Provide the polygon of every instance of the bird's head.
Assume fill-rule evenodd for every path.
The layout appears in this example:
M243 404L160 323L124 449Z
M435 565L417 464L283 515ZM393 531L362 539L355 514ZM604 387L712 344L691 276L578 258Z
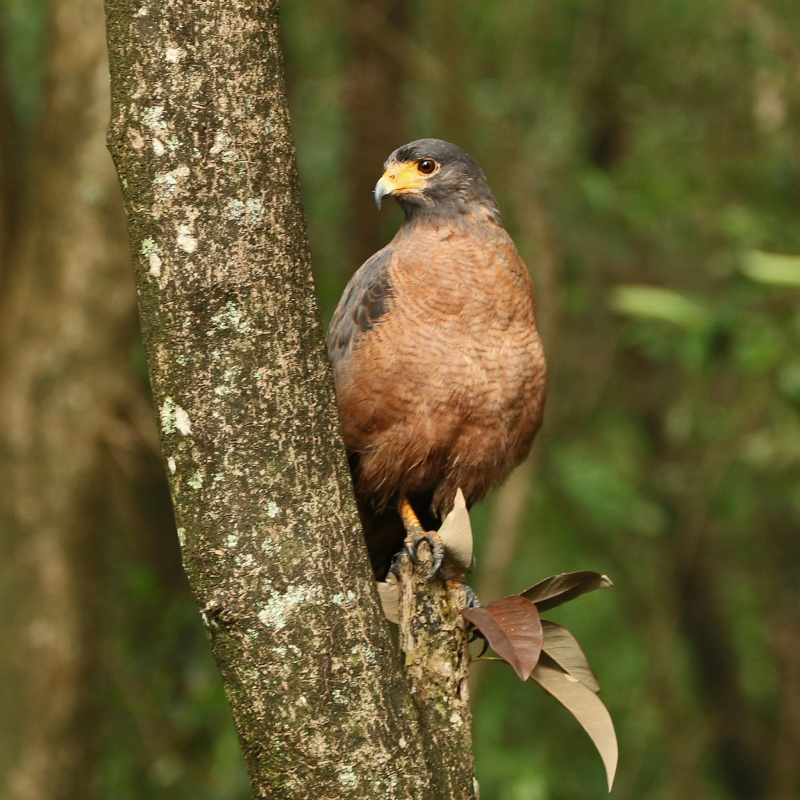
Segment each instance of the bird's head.
M405 145L394 151L384 164L384 173L376 185L374 195L379 209L384 197L393 195L408 216L447 217L473 213L479 208L485 208L492 217L497 217L497 206L484 176L477 162L459 147L440 139L421 139Z

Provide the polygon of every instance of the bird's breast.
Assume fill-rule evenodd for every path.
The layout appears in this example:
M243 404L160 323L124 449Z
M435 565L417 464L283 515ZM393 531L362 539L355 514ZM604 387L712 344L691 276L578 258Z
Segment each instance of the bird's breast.
M387 270L391 297L381 318L358 341L337 375L337 394L348 451L360 453L359 488L380 504L389 501L398 488L412 492L434 492L440 505L460 486L471 501L478 498L526 454L540 421L543 398L544 361L535 324L534 301L528 274L505 230L496 226L489 230L446 229L415 230L414 236L399 235L391 244L392 258Z
M397 257L392 266L391 281L398 311L407 312L410 322L451 330L461 329L477 339L485 330L501 328L517 318L532 322L533 310L530 281L526 271L519 269L516 250L504 231L493 236L455 233L447 227L445 238L440 230L425 237L418 237L406 247L397 249Z

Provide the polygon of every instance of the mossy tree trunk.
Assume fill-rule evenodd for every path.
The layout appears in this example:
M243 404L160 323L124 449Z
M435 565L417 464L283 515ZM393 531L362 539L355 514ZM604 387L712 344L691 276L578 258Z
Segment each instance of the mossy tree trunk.
M125 196L146 349L186 571L199 603L230 702L256 797L437 798L426 759L422 727L380 611L352 496L312 280L284 89L277 2L144 0L106 0L113 97L109 141Z

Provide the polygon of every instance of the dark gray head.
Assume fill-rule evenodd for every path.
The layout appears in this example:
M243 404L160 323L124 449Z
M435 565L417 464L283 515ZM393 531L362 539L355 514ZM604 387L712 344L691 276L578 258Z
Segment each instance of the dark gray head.
M382 198L388 195L394 196L405 212L407 217L450 217L477 212L481 209L487 210L494 219L498 217L497 205L481 170L476 161L459 147L440 139L421 139L400 147L391 154L384 165L385 171L375 188L375 200L380 209Z

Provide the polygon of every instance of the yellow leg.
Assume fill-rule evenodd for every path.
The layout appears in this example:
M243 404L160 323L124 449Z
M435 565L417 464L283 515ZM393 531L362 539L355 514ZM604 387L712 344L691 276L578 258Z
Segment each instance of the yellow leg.
M421 524L413 508L407 499L403 498L400 504L399 511L407 534L418 533L424 532Z
M422 540L426 540L430 547L433 561L430 578L438 572L444 559L444 546L441 539L436 531L425 531L409 501L404 497L399 504L399 511L406 533L405 550L415 564L417 562L416 547Z

